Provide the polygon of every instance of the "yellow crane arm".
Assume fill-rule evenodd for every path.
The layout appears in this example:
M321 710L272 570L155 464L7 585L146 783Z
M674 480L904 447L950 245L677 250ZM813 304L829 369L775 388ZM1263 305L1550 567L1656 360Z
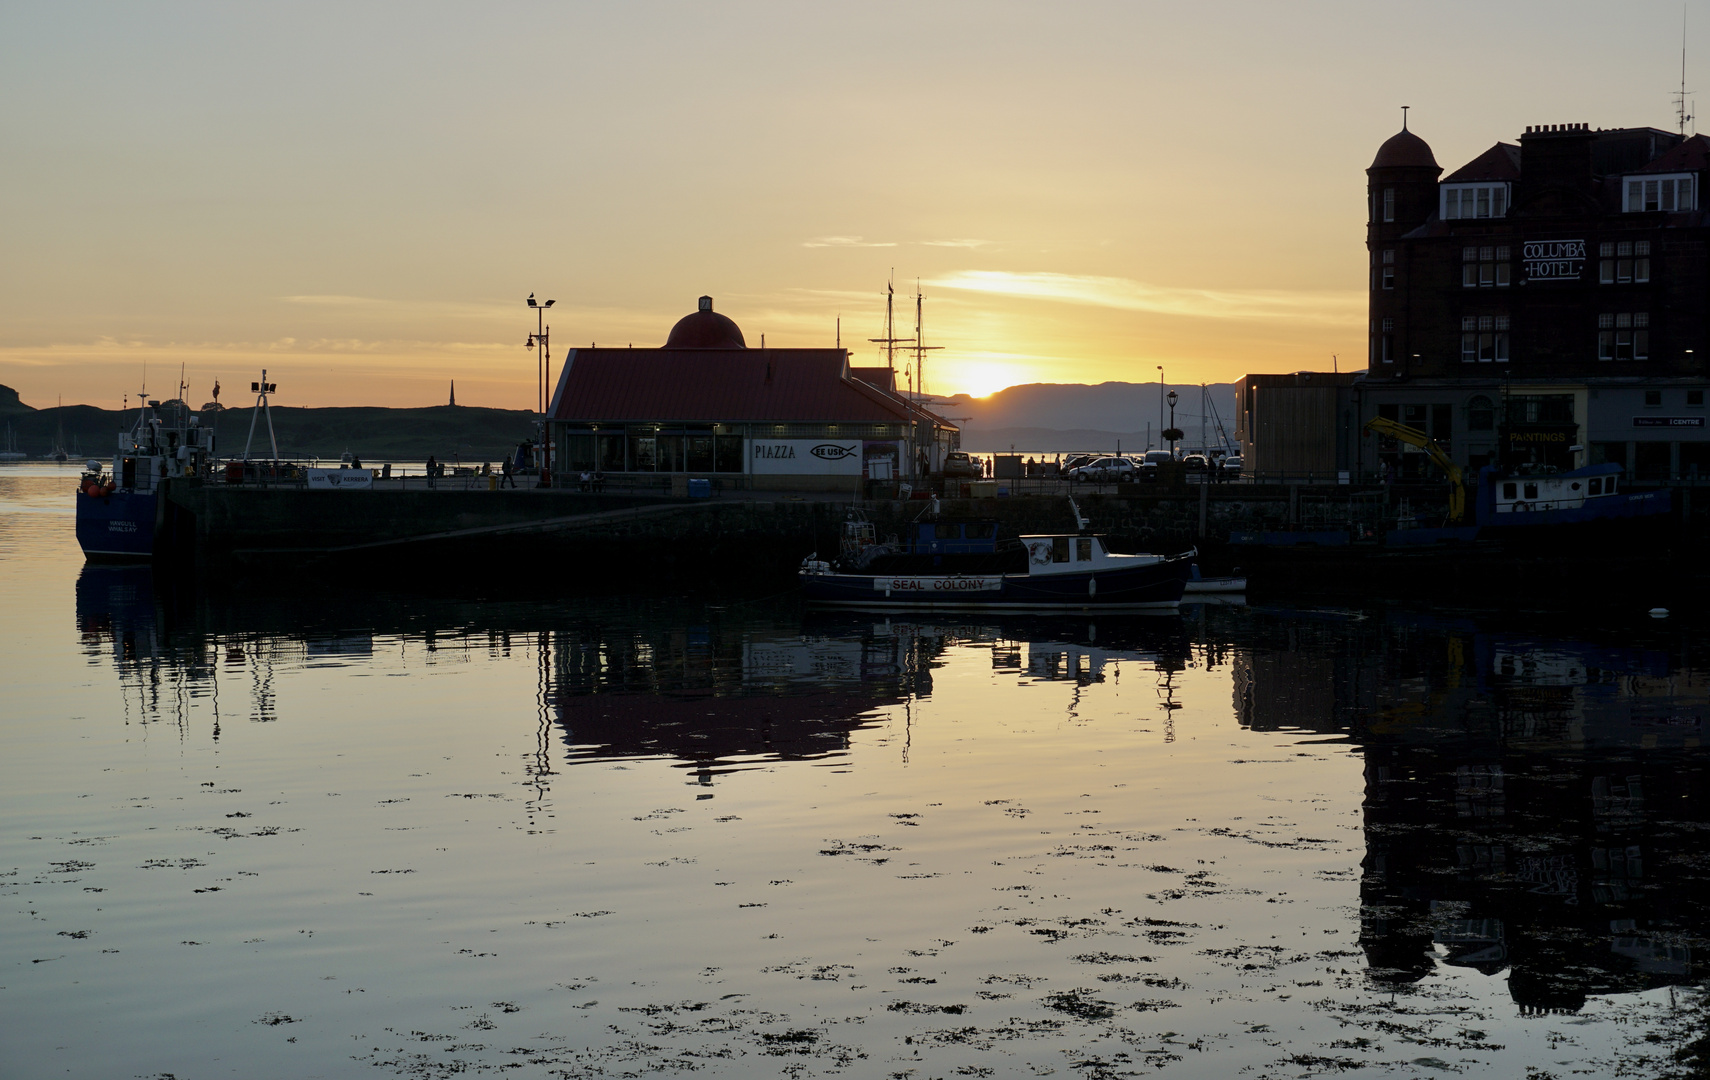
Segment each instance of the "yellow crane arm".
M1450 484L1449 515L1451 522L1458 524L1464 520L1466 507L1465 489L1461 469L1435 441L1418 429L1380 416L1372 418L1364 426L1364 430L1421 448L1433 462L1443 470Z

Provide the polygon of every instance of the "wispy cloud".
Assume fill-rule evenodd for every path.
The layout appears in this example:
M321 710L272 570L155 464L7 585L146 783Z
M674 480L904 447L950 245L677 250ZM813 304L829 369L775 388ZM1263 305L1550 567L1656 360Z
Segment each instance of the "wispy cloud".
M937 287L1168 315L1204 318L1270 320L1282 319L1328 323L1361 323L1365 317L1365 297L1359 293L1270 290L1212 290L1159 286L1124 278L1039 272L1023 273L971 270L957 272L928 282Z
M282 302L297 304L335 306L375 305L387 302L374 298L343 295L291 295L279 297Z
M803 242L803 247L814 248L832 247L853 248L885 248L898 246L895 242L870 242L859 236L828 236L811 239Z
M978 239L940 239L920 241L921 245L928 246L954 248L974 249L984 246L988 246L995 242Z

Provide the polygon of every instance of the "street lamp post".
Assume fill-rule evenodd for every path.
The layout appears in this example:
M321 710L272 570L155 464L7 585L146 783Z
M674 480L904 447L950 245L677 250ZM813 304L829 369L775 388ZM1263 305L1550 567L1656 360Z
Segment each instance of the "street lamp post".
M527 299L527 305L537 311L537 332L528 338L525 347L534 349L537 354L537 396L538 428L540 436L540 452L536 463L538 471L538 486L548 486L550 482L550 440L546 427L547 389L550 363L549 328L544 326L544 311L554 305L554 300L538 302L532 292Z
M1176 391L1170 391L1167 396L1169 408L1169 420L1170 450L1172 458L1174 457L1176 438L1179 433L1176 430L1174 422L1174 411L1178 398Z
M1164 370L1162 365L1158 365L1157 370L1159 374L1159 385L1160 389L1159 398L1159 423L1160 441L1162 441L1162 432L1164 429Z

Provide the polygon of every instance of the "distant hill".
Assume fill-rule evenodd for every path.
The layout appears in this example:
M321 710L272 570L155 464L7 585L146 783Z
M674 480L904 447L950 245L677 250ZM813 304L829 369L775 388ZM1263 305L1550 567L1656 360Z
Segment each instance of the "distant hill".
M18 391L8 386L0 384L0 415L7 415L15 413L27 413L35 411L33 408L21 402Z
M1024 450L1113 450L1119 437L1124 451L1144 449L1149 425L1154 443L1158 440L1160 387L1156 383L1109 382L1098 384L1028 384L1013 386L982 399L957 394L936 411L960 419L964 445L977 450L1007 449L1011 443ZM1232 440L1235 426L1234 384L1220 383L1205 386L1210 408L1203 407L1200 385L1165 384L1162 394L1174 390L1178 395L1174 422L1186 434L1182 446L1199 447L1203 420L1206 441L1216 446L1218 438L1212 416L1220 417L1224 431ZM1163 420L1167 426L1169 414L1166 400Z
M310 408L274 407L271 411L281 457L298 461L313 457L338 459L347 449L365 460L422 460L431 454L444 461L495 461L533 433L533 412L463 406L438 406L407 409L375 407ZM86 404L42 409L5 409L6 394L0 392L0 422L10 426L18 449L33 458L47 456L60 441L73 457L110 457L120 430L127 430L136 422L137 410L103 410ZM215 427L220 456L241 455L253 412L248 407L199 412L203 424ZM265 417L258 419L252 454L269 455Z

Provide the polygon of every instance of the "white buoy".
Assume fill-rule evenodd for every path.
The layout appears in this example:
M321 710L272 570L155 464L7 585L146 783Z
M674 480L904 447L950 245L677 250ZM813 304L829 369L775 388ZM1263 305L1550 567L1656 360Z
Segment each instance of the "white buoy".
M1669 614L1669 609L1662 607L1656 607L1649 610L1650 616L1654 618L1666 618Z

